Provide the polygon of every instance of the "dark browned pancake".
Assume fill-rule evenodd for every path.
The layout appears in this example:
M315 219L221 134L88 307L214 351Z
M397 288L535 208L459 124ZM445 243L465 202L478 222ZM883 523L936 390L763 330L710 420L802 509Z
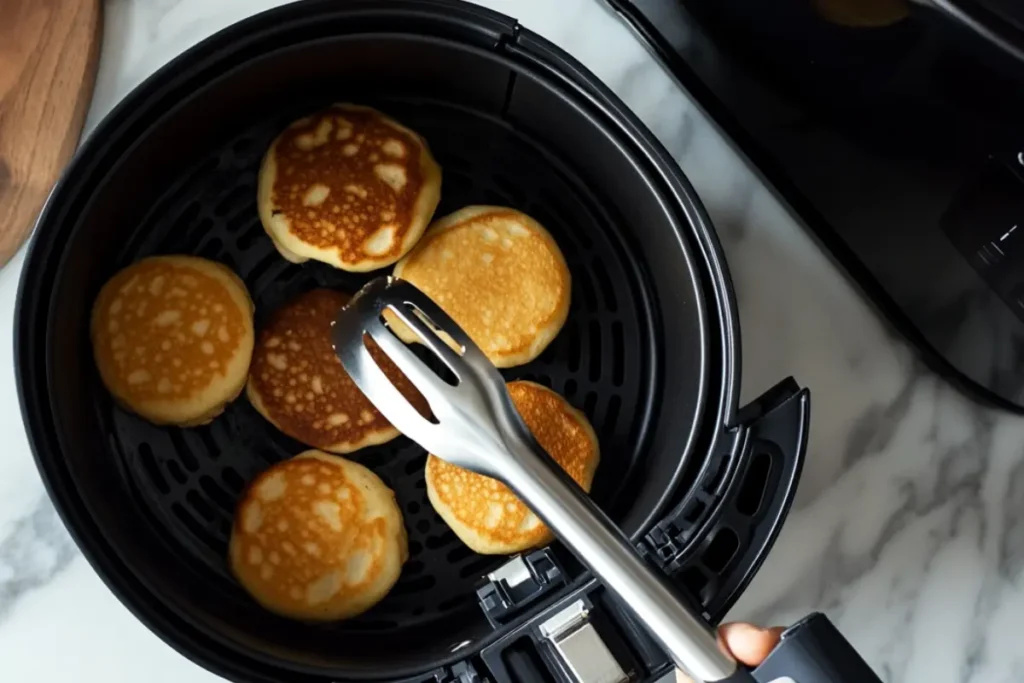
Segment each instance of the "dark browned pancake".
M347 104L337 104L292 124L272 143L263 160L259 178L258 207L263 226L283 256L297 263L313 258L347 271L369 271L395 263L418 242L431 218L440 196L441 173L425 141L412 131L373 109Z
M367 446L384 443L400 434L376 409L359 390L342 367L333 349L330 333L333 320L350 297L343 293L326 289L317 289L301 295L276 311L258 337L251 364L247 392L250 401L259 412L284 433L310 446L336 453L348 453ZM427 411L426 403L408 380L377 347L371 351L377 362L404 395L423 412Z

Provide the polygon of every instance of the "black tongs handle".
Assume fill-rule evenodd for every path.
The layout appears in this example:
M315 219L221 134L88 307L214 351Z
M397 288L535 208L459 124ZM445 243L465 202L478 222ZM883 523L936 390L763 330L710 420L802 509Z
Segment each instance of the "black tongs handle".
M762 664L752 671L740 670L720 683L881 683L880 679L846 639L824 614L816 613L803 619L785 631L780 642L772 651Z

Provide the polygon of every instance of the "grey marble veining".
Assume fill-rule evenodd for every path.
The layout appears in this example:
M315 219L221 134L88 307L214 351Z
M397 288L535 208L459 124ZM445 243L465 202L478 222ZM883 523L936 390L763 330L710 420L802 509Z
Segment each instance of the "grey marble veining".
M28 513L14 519L10 530L0 542L0 615L0 628L2 628L18 600L30 591L44 587L74 559L78 552L48 498L41 497Z
M813 392L810 450L795 508L771 555L731 616L784 624L814 609L825 610L890 683L1007 683L1024 680L1024 649L1018 644L1024 628L1024 419L974 404L925 368L882 322L726 141L616 18L595 0L491 0L484 4L515 17L578 57L629 104L666 145L698 190L723 240L740 305L743 340L743 396L749 400L790 373ZM0 274L0 430L5 435L0 482L0 681L219 681L171 650L136 621L103 586L78 553L45 496L23 434L13 384L11 337L19 257ZM108 0L101 70L87 127L91 129L114 104L152 71L205 36L249 14L278 3L273 0Z

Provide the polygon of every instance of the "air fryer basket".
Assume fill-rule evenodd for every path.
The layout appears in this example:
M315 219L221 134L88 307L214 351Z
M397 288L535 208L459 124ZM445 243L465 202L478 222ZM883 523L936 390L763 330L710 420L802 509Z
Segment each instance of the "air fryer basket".
M410 538L410 558L397 585L383 602L359 619L322 626L283 620L257 607L230 578L224 561L233 507L246 482L261 470L306 448L279 433L240 398L209 426L191 429L158 428L114 407L93 369L87 316L99 286L121 266L155 253L193 253L227 264L244 279L255 301L257 327L274 308L299 293L321 285L352 292L367 278L318 264L293 265L280 258L260 226L255 207L256 173L268 142L290 121L333 100L369 104L385 111L426 137L445 173L438 216L474 202L509 205L527 212L549 228L566 256L574 284L570 320L553 345L535 362L506 374L550 385L587 413L599 434L603 455L592 496L633 537L662 565L682 572L674 531L710 533L725 490L740 481L753 432L736 427L736 334L730 293L713 238L689 188L647 134L581 67L504 17L459 3L439 2L305 2L261 15L219 33L162 69L119 105L82 148L44 211L26 264L19 301L17 349L23 408L41 471L61 515L94 566L131 609L179 650L226 675L245 680L321 681L418 677L474 653L512 631L514 623L493 626L476 601L481 578L508 559L474 555L455 538L427 503L423 481L424 451L405 439L354 454L397 492ZM732 600L762 558L787 507L803 447L804 401L786 470L769 463L759 471L758 499L774 501L748 512L766 519L760 531L742 530L734 544L729 589L723 593L719 574L703 576L698 601ZM587 575L555 545L567 582L578 588Z

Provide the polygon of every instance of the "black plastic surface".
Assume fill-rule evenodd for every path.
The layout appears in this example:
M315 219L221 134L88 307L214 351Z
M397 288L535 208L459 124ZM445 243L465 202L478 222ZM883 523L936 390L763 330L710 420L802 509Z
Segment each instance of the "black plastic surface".
M529 575L526 579L512 585L504 577L489 578L477 591L476 596L481 608L492 626L496 627L527 611L538 601L565 586L568 580L565 573L550 547L546 547L522 555L521 560Z
M753 679L760 683L773 683L781 678L789 678L795 683L882 683L880 679L852 646L824 614L816 613L805 618L785 631L780 642L761 665L753 671Z
M422 452L404 440L356 455L395 488L406 515L413 556L394 592L377 608L354 622L323 626L284 621L258 608L226 577L223 555L230 509L242 485L261 468L304 448L275 432L241 399L209 427L189 430L157 429L113 408L93 369L87 331L91 299L116 268L147 253L185 251L221 260L243 276L257 303L257 321L290 296L318 285L353 290L362 280L316 264L294 266L279 258L260 229L254 208L255 174L261 152L279 127L313 107L338 99L378 105L427 137L445 172L441 213L468 203L493 202L521 208L545 223L562 247L575 280L570 323L537 363L508 373L554 386L590 415L602 440L603 459L592 495L631 536L640 536L671 502L685 496L703 453L734 417L738 377L734 304L717 243L692 189L648 131L578 64L501 15L443 0L332 3L318 0L274 10L219 33L162 69L120 104L85 143L44 211L26 263L19 296L16 348L20 397L37 461L57 508L89 560L129 607L168 642L209 668L236 681L294 681L451 678L456 665L533 618L529 613L494 631L475 603L474 587L482 574L502 560L478 558L457 543L430 510L422 489ZM566 574L583 581L580 564L564 556Z

